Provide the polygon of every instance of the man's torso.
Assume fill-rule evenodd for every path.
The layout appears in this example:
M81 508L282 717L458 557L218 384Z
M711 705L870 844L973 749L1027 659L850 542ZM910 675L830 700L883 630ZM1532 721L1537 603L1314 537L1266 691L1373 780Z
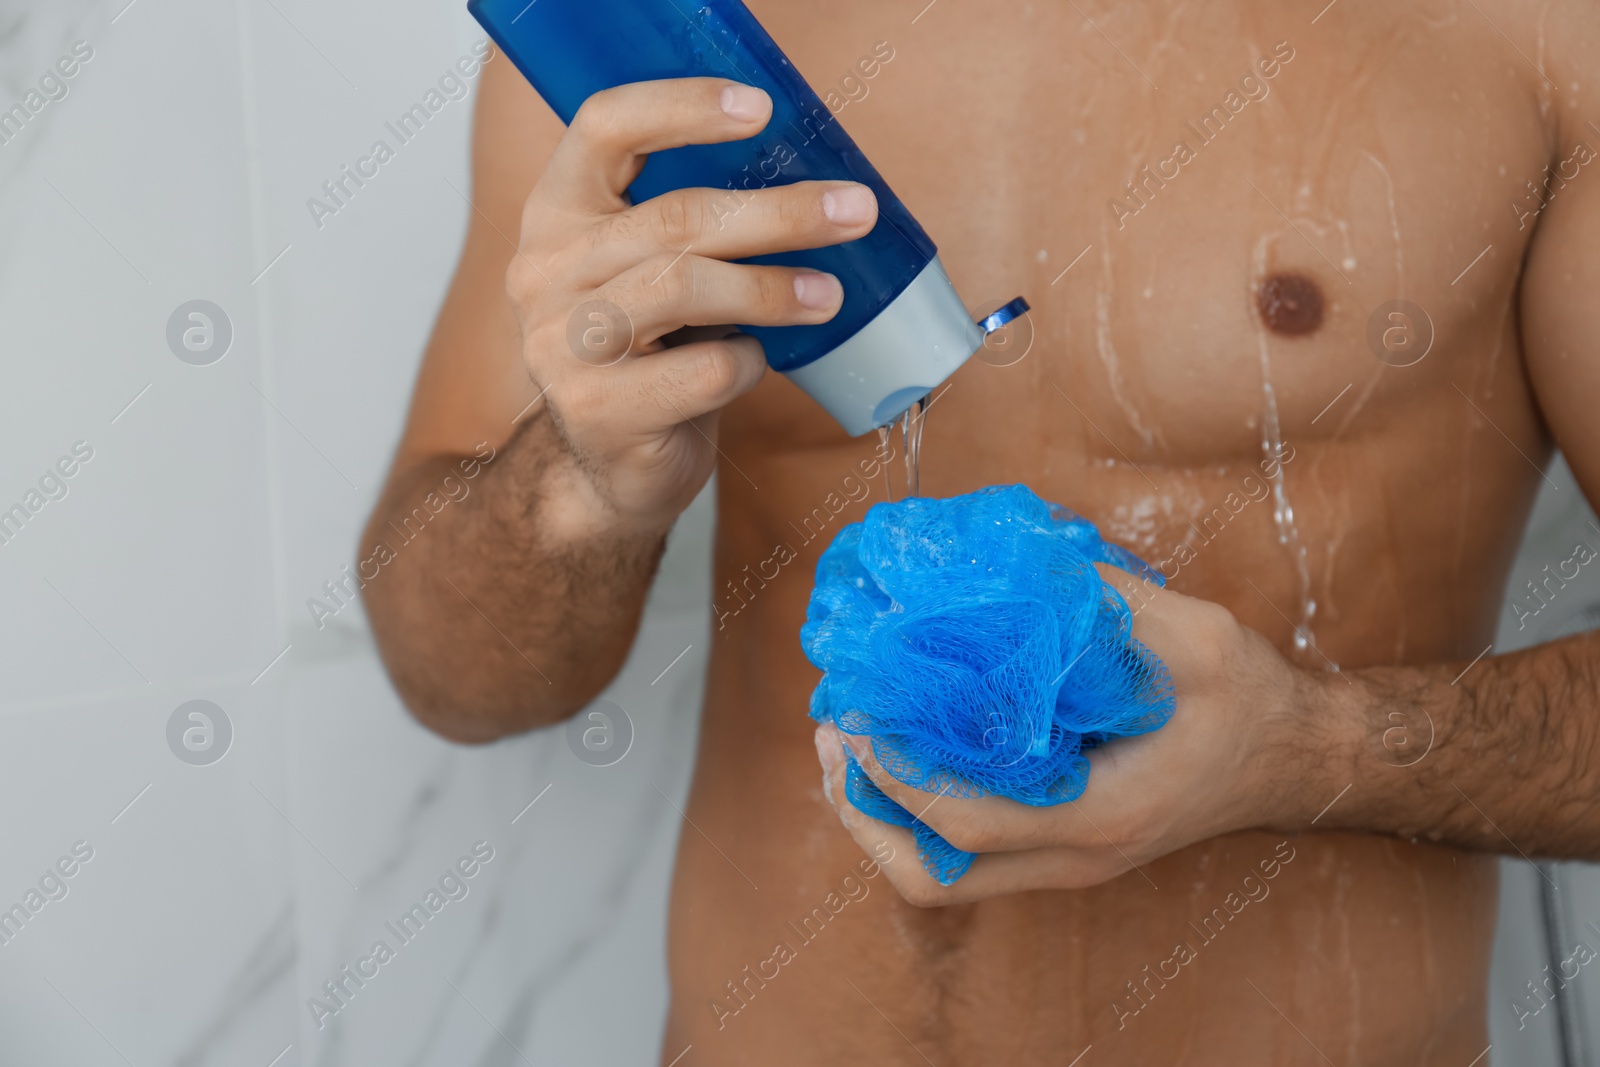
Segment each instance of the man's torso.
M1177 590L1224 604L1307 669L1472 659L1490 642L1507 568L1548 447L1520 365L1515 299L1519 265L1537 204L1523 185L1567 153L1535 73L1472 5L1295 4L1145 5L860 4L752 5L849 131L939 244L944 265L973 307L1026 295L1033 339L979 354L935 396L922 447L921 492L938 497L1016 481L1074 509L1168 574ZM1092 890L1024 894L962 907L918 911L873 877L822 795L805 700L816 679L797 642L817 554L886 490L873 436L851 440L776 374L722 416L713 657L697 768L670 914L672 1003L664 1060L693 1044L687 1063L1071 1064L1116 1063L1465 1063L1483 1049L1485 977L1497 890L1493 860L1419 842L1361 835L1237 835L1196 845ZM898 433L888 469L898 496L905 488ZM1252 900L1240 888L1250 873L1270 891Z

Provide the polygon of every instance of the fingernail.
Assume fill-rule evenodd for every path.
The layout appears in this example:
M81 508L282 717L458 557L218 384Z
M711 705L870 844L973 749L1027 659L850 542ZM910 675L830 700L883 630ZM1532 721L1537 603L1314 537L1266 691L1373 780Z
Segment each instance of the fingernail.
M820 310L831 308L838 304L842 295L841 283L832 275L820 272L806 272L794 275L794 289L797 300L803 306L809 309Z
M870 190L863 186L855 185L828 191L823 195L822 205L825 216L832 222L842 225L856 225L872 219L876 211L876 200Z
M730 117L742 121L753 121L765 117L769 110L769 98L765 92L752 86L737 84L730 84L723 89L720 95L720 106L724 113Z

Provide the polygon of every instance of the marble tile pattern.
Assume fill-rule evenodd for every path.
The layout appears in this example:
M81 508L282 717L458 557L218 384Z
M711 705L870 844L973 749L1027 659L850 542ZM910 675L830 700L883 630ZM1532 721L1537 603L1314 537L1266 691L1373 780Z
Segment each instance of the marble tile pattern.
M478 749L447 745L416 726L396 702L357 603L320 619L307 605L346 564L395 442L418 358L465 229L471 80L332 214L307 205L340 174L483 38L460 4L400 0L35 0L0 5L0 108L39 92L44 102L0 149L0 509L37 490L48 499L0 548L0 909L29 900L29 919L0 944L0 1063L45 1066L625 1065L654 1062L665 1006L665 895L695 743L708 632L709 497L703 495L678 526L632 657L597 709L632 723L627 754L606 767L580 760L564 726ZM1509 1031L1507 1001L1543 964L1536 870L1509 863L1494 994L1496 1062L1554 1064L1549 1014ZM1517 566L1530 574L1584 533L1591 517L1559 468ZM167 338L175 310L198 299L220 307L232 334L222 358L179 360ZM1572 865L1561 871L1574 928L1600 916L1600 879ZM1593 625L1600 595L1589 574L1543 625ZM207 726L174 713L196 699L222 710ZM423 924L412 909L431 894L442 903ZM57 61L89 52L67 79Z

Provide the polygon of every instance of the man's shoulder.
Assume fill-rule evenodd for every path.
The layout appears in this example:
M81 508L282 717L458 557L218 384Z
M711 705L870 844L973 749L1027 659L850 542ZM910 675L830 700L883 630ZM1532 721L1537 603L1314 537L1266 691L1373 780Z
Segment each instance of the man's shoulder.
M1600 4L1592 0L1468 0L1457 9L1454 18L1479 20L1504 48L1504 58L1538 101L1542 117L1568 141L1590 122L1600 121Z

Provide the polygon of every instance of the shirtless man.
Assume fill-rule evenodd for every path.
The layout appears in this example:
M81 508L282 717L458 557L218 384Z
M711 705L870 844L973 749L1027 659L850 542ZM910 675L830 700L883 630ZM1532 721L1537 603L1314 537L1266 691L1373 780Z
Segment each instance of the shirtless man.
M805 718L816 675L797 645L815 559L833 533L883 495L881 479L810 542L796 526L872 462L877 438L850 439L741 338L644 345L689 324L818 322L833 314L839 290L828 278L725 260L852 239L873 226L875 204L853 187L798 185L764 190L724 226L695 190L630 207L622 195L645 153L681 143L751 137L769 113L761 94L707 79L629 86L596 97L566 132L507 63L490 63L476 120L474 217L368 546L483 440L499 450L479 490L371 585L367 601L394 683L420 720L447 738L477 743L563 720L600 692L626 656L666 531L718 468L717 613L700 747L669 915L671 1006L662 1060L684 1064L1050 1064L1208 1064L1468 1065L1487 1045L1485 989L1497 889L1494 852L1600 857L1600 755L1590 721L1600 643L1583 636L1514 656L1487 656L1509 565L1554 439L1591 500L1600 492L1600 301L1600 129L1600 9L1576 1L1470 0L1171 3L898 4L751 4L935 239L957 288L975 303L1023 293L1033 302L1031 348L971 360L934 404L924 445L922 492L939 497L1017 481L1075 509L1171 576L1170 592L1129 591L1138 633L1172 669L1178 710L1162 731L1098 750L1086 795L1056 809L940 798L924 817L957 844L987 853L949 890L926 878L905 836L827 799L839 796L839 737ZM643 347L614 367L576 360L565 339L572 310L598 294L628 309ZM733 601L726 585L786 545L799 554L754 595ZM881 780L915 812L934 798Z

